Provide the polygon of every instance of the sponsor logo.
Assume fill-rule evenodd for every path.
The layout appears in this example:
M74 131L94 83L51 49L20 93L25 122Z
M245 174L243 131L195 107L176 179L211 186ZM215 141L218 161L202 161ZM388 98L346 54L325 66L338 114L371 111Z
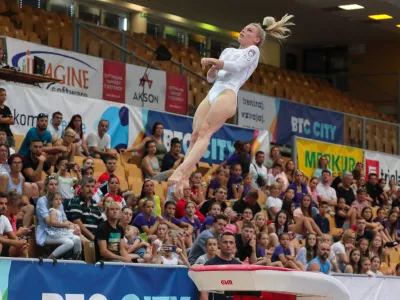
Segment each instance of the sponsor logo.
M114 298L106 298L104 295L100 294L95 294L93 295L88 298L83 294L65 294L65 297L62 295L54 293L43 293L42 296L42 300L109 300L107 299L117 300ZM187 297L167 296L143 296L143 298L140 297L134 294L129 294L124 296L121 300L191 300L191 297Z
M232 285L233 284L232 280L221 280L221 284L224 285Z

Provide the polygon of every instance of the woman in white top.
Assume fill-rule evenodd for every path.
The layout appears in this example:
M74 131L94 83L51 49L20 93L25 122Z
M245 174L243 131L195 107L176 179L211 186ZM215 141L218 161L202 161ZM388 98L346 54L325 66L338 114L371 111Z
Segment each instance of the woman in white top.
M370 270L371 271L367 272L367 275L372 276L383 276L383 274L380 270L381 266L381 261L379 257L377 256L375 256L371 258L371 265Z
M349 229L343 233L342 238L341 240L333 245L332 248L336 256L336 260L338 264L338 266L341 272L344 272L345 267L349 262L349 252L353 249L355 248L355 232Z
M176 189L175 193L180 200L183 195L183 187L187 182L191 172L196 165L206 152L212 135L221 128L225 121L235 115L237 104L237 95L238 91L257 67L260 53L259 48L264 41L267 34L279 39L285 39L290 31L287 26L294 24L289 22L293 16L289 15L285 15L282 19L276 22L274 18L268 17L264 18L263 25L255 23L247 25L241 32L238 39L240 45L240 49L228 48L223 51L219 59L209 58L202 58L201 63L203 68L211 66L207 74L207 81L214 84L206 97L200 104L196 111L193 121L193 131L191 138L190 145L183 163L179 166L168 180L169 186L176 185Z
M58 157L55 167L56 174L55 175L58 182L58 189L61 194L63 201L63 205L67 206L70 200L75 197L75 193L74 186L78 184L78 183L82 178L79 166L73 163L72 164L68 162L68 157ZM73 172L75 176L72 176L69 171Z
M267 198L266 205L269 215L270 215L272 220L275 220L275 217L281 209L283 204L281 199L277 197L280 195L281 188L280 184L275 182L270 187L270 196Z

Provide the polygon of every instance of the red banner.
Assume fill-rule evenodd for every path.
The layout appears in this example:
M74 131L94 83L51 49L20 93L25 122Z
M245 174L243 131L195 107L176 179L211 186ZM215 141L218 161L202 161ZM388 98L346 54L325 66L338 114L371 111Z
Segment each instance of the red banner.
M186 115L188 111L188 101L187 80L185 76L174 73L166 72L166 78L167 80L166 89L167 87L166 94L165 111L173 113L181 114Z
M125 95L126 79L126 75L125 64L120 62L104 60L103 73L103 99L106 100L122 103L125 103Z
M368 175L371 173L377 174L379 179L380 171L379 161L375 160L366 159L365 162L365 168L366 172L365 177L368 178Z

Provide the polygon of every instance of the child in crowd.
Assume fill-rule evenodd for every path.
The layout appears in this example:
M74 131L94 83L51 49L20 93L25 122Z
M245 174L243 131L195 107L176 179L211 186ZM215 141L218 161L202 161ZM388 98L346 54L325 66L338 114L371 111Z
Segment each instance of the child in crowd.
M215 192L215 190L222 186L225 186L226 180L226 174L224 169L222 168L218 168L215 172L215 178L210 181L210 183L207 188L206 195L206 199L209 199L214 198Z
M368 240L365 238L361 238L358 243L360 251L361 257L369 257L369 240Z
M162 247L161 251L159 253L156 263L167 265L186 265L187 267L191 267L186 257L183 253L183 250L175 245L170 241L166 241L166 242Z
M248 173L243 176L243 181L241 185L239 187L238 194L238 198L236 199L240 199L246 197L249 191L253 188L251 184L252 184L252 175L249 173Z
M254 218L254 223L256 228L256 232L257 234L261 232L267 232L268 234L268 226L266 220L266 218L263 211L261 211L256 214Z
M271 173L268 173L266 177L266 187L269 191L271 185L277 181L277 177L282 171L282 165L275 163L272 168L271 171Z
M283 265L281 261L271 262L272 261L266 257L274 252L270 250L268 250L269 241L269 237L267 232L258 232L257 237L256 242L257 240L256 249L256 254L258 262L258 263L255 264L260 264L270 266L279 267L283 267Z
M349 263L345 268L344 273L360 274L361 268L361 253L359 249L357 248L355 248L351 250L349 256Z
M195 205L193 202L188 202L185 207L185 211L186 215L181 219L181 221L190 225L193 227L192 238L192 242L193 240L193 243L200 233L201 224L199 220L195 215L196 210Z
M370 273L371 267L371 262L369 258L367 257L362 257L361 260L361 265L360 274L368 275L369 271Z
M371 258L371 267L370 272L367 273L367 275L372 276L383 276L382 272L380 271L381 267L381 261L379 257L377 256L375 256Z
M373 219L374 224L375 223L380 223L384 229L385 226L385 224L384 220L386 217L386 210L383 208L379 208L377 211L377 217Z
M232 207L228 206L229 207L226 207L223 213L228 219L228 223L225 229L225 232L230 232L234 234L237 234L238 232L237 227L235 223L237 218L237 214L236 211L233 210Z
M207 229L210 229L212 226L214 222L214 218L215 216L220 214L221 212L221 205L218 203L214 203L209 207L209 211L207 215L207 216L202 224L201 223L200 232L201 232Z
M243 224L247 222L251 222L253 218L253 213L251 208L248 207L244 209L243 213L242 220L240 220L236 222L236 225L238 232L241 232Z
M287 268L298 270L305 270L305 267L299 262L295 261L295 257L294 256L293 257L289 248L289 244L290 238L288 233L283 233L279 235L279 245L276 246L272 255L271 258L272 263L280 261L286 269Z
M185 232L187 237L186 242L187 247L191 248L193 242L191 236L193 232L193 228L191 225L176 218L175 219L175 215L176 203L173 201L167 201L164 206L164 213L162 216L164 223L168 225L169 229L176 230L180 230L181 228L184 234Z
M322 233L327 234L330 232L330 223L329 219L325 217L325 216L328 211L328 203L324 201L323 200L320 204L319 209L319 214L315 215L314 220L317 225L321 231Z
M128 254L133 258L131 259L137 259L137 262L142 263L150 263L152 259L151 249L150 244L144 241L139 235L139 231L137 227L130 225L128 225L125 230L125 233L126 250Z
M241 165L239 164L235 164L230 170L229 181L228 179L227 190L227 194L228 192L227 198L228 200L235 199L239 199L239 189L242 182L242 176L241 178L242 170Z
M346 227L349 228L351 214L354 212L357 213L355 209L352 207L350 212L344 198L339 198L337 201L337 205L335 209L335 219L336 227L339 228L343 228L344 225L347 224Z

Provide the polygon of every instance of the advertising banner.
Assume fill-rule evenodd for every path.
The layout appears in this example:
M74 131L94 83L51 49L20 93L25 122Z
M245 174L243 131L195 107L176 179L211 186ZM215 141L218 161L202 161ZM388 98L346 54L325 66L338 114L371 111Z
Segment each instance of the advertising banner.
M125 103L126 73L126 69L124 63L114 61L104 60L103 73L103 95L102 99L121 103Z
M95 57L54 48L7 37L6 42L7 48L8 64L13 67L19 67L21 70L25 69L27 73L33 73L34 68L34 56L38 57L44 60L46 65L45 74L50 77L62 80L61 84L46 83L41 85L46 89L72 95L101 99L102 95L103 75L103 60Z
M318 166L319 158L324 154L328 159L328 168L332 170L334 177L341 176L343 172L353 170L357 162L363 162L363 150L360 149L337 145L298 138L296 139L297 159L298 169L303 171L308 178L312 177L315 170Z
M188 101L187 84L187 80L186 76L181 75L174 73L166 72L166 82L167 80L166 87L167 87L166 94L165 111L179 114L186 115L188 111Z
M395 156L372 151L364 150L364 158L365 174L367 179L370 173L374 173L378 175L378 177L386 180L386 186L389 187L389 181L394 179L397 185L400 183L400 160L398 156Z
M340 144L344 144L344 114L339 113L292 102L288 101L280 101L278 112L278 116L276 142L280 144L290 144L292 140L292 136L302 137L331 143Z

